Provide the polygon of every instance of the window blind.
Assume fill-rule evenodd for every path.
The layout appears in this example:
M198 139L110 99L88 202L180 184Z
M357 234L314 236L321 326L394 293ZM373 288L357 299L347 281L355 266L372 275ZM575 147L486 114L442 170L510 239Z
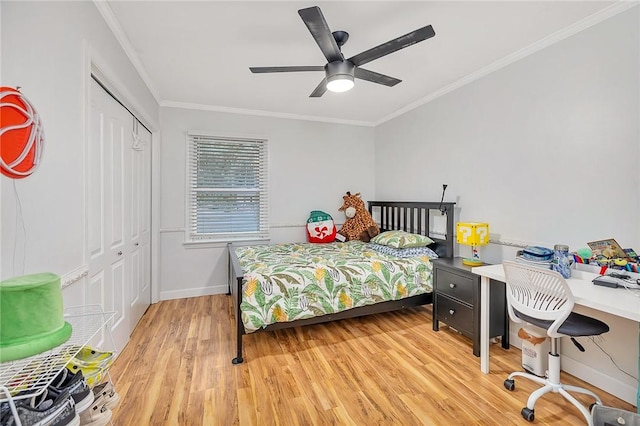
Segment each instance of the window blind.
M189 152L188 159L188 195L189 239L193 241L201 240L220 241L243 239L268 239L268 202L267 181L268 145L266 140L256 140L215 137L188 133Z

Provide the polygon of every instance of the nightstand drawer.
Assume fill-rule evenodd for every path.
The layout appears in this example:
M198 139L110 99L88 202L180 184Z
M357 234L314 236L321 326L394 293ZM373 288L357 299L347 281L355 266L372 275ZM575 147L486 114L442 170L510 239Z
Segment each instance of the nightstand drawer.
M455 274L439 268L436 273L436 288L438 293L445 294L469 304L473 306L474 300L474 282L471 277Z
M473 332L473 309L467 306L437 293L437 314L438 320L442 321L461 332L472 334Z
M453 258L439 258L433 260L433 270L434 286L433 293L432 327L435 332L439 331L439 322L443 321L451 327L471 339L473 344L473 352L474 356L480 356L480 302L481 280L479 275L473 273L471 266L464 264L463 259L459 257ZM502 336L502 348L509 349L508 317L506 307L505 285L491 280L489 285L490 303L489 337Z

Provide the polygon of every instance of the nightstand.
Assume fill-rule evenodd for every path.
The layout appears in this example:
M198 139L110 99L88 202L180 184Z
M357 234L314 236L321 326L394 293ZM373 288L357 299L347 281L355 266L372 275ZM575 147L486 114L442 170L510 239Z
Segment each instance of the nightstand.
M480 356L480 276L472 273L471 266L464 265L460 257L454 258L441 258L433 260L433 328L434 332L439 330L439 321L442 321L465 336L471 338L473 345L473 352L474 356ZM490 330L489 337L502 336L502 348L509 349L509 322L506 301L505 285L492 280L490 286Z

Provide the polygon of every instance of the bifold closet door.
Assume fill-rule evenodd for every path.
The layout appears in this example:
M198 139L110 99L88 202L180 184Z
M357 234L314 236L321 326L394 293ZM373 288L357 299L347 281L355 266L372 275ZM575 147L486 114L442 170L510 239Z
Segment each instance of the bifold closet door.
M121 350L128 341L131 333L150 301L150 255L149 251L150 179L150 143L142 144L135 138L136 120L125 108L92 79L90 93L89 137L87 143L87 231L89 276L86 293L86 304L100 304L105 311L116 311L115 317L109 325L117 350Z
M131 234L130 238L131 258L131 281L129 300L131 311L130 324L131 332L133 330L150 304L151 298L151 255L150 251L151 203L151 133L141 125L134 123L135 146L130 152L131 158L131 208L129 212L131 217Z

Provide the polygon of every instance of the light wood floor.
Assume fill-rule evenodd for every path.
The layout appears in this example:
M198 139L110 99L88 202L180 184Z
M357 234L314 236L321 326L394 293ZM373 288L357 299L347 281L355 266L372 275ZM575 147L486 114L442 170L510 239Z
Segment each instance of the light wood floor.
M529 425L519 414L528 396L538 386L525 379L516 380L516 390L510 393L502 385L509 372L520 369L521 351L514 349L506 351L497 344L491 345L491 374L480 373L479 358L472 356L470 340L443 326L440 332L432 331L431 310L429 306L367 317L273 332L255 333L244 337L244 364L231 365L235 346L234 326L230 296L217 295L161 302L151 306L133 333L131 340L111 368L111 376L121 400L112 420L115 425L324 425ZM536 406L534 425L584 425L580 412L556 393L541 398ZM599 394L604 404L630 410L634 407L579 380L563 373L563 382L588 387ZM588 406L592 401L585 397L577 397Z

